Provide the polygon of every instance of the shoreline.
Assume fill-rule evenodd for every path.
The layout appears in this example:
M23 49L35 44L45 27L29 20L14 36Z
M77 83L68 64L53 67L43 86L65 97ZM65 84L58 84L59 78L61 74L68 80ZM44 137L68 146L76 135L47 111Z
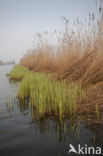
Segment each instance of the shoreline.
M84 120L88 121L86 122L93 121L96 123L103 123L103 121L102 114L100 110L100 106L96 104L94 104L93 98L94 98L92 94L96 88L95 86L91 85L91 87L83 88L81 85L74 82L70 82L65 80L57 80L50 75L42 73L36 73L30 70L26 67L24 67L20 65L16 65L13 69L9 74L9 78L14 80L16 81L20 81L19 90L17 95L20 101L20 102L24 103L28 101L29 98L31 104L34 110L35 107L38 114L38 118L41 118L47 116L57 116L61 121L65 118L70 118L78 116ZM37 96L39 100L41 96L41 101L36 101L36 103L34 99L37 99ZM64 101L69 97L67 96L71 91L68 101ZM91 93L92 98L88 99L90 93L91 91ZM35 90L39 89L40 93ZM70 90L67 89L71 86ZM48 97L44 97L47 95L48 93ZM47 103L49 103L49 108L47 104ZM42 106L38 107L38 104ZM56 94L58 96L55 98ZM67 104L68 102L68 106L67 108ZM46 92L44 91L47 90Z

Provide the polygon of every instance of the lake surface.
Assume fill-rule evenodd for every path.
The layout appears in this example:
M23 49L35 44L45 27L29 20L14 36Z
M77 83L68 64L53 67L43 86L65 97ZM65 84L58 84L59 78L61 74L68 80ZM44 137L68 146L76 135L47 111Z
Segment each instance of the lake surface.
M74 125L75 126L71 126L71 122L69 119L65 121L61 124L60 122L55 120L56 119L51 118L38 121L33 120L33 112L32 112L29 104L20 104L19 100L16 98L18 87L18 83L14 83L14 82L9 80L9 79L6 75L13 67L13 65L7 65L3 66L0 66L0 156L68 156L69 147L69 144L71 144L77 149L78 144L82 145L80 146L85 146L85 145L94 147L98 146L102 147L103 145L103 125L98 125L92 124L88 125L87 123L85 123L77 121ZM73 155L72 153L69 155Z

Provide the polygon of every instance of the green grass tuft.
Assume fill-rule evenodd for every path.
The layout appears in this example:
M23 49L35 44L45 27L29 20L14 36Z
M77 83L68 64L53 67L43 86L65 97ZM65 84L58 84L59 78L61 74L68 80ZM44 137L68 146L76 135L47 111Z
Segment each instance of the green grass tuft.
M13 79L17 81L18 80L19 81L23 79L27 74L31 73L28 68L24 67L20 65L16 65L13 69L12 71L11 69L11 72L9 74L10 79Z

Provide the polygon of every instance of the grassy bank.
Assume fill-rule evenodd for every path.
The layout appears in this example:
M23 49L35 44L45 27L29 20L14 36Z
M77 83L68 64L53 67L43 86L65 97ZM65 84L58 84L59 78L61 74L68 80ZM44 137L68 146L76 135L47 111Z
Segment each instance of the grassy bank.
M12 71L8 74L9 78L17 81L21 81L26 75L31 73L29 69L24 67L20 65L16 65L13 70L10 70Z
M20 80L17 96L18 97L21 104L22 105L28 105L28 102L29 103L31 107L31 111L33 119L39 119L44 117L53 116L60 119L62 122L62 119L67 118L73 118L79 115L81 119L82 118L87 120L87 121L91 120L99 123L103 121L102 104L101 102L103 98L102 93L102 83L98 83L98 85L92 85L88 87L84 87L79 83L62 79L58 80L54 78L53 74L37 73L31 72L33 71L28 70L28 68L18 65L14 67L14 68L9 74L10 79L19 80ZM99 105L98 103L99 100Z

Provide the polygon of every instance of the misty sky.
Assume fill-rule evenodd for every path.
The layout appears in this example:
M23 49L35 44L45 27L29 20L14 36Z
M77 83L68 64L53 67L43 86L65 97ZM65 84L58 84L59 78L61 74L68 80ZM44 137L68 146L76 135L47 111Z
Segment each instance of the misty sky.
M9 61L15 59L17 63L19 60L23 55L30 48L32 48L33 42L33 35L37 32L41 32L45 30L50 31L57 30L61 30L63 27L63 25L60 18L64 16L70 20L71 22L74 21L75 17L78 16L81 20L85 18L85 17L88 18L88 15L90 11L94 10L95 6L95 1L93 0L0 0L0 60L5 61Z

